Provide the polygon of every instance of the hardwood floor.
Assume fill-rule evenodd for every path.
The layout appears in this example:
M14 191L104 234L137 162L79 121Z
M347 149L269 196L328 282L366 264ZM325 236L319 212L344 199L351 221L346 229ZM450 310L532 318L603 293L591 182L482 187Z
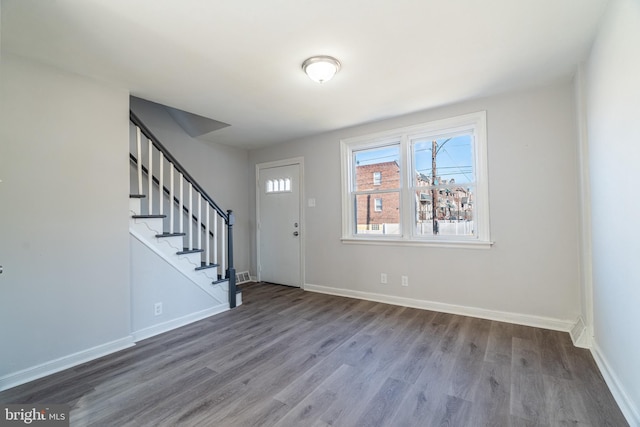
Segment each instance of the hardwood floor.
M62 403L71 405L71 426L367 426L594 426L628 426L587 350L573 347L568 334L486 320L312 293L278 285L252 284L243 286L243 305L236 309L141 342L135 347L0 393L1 403Z

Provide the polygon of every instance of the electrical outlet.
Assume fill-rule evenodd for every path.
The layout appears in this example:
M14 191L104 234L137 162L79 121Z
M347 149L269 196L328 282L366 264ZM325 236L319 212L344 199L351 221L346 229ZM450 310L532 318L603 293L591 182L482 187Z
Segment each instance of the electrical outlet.
M408 276L402 276L401 279L401 285L407 287L409 285Z
M154 304L154 315L157 316L161 315L163 310L162 302L159 302Z
M380 279L380 283L382 284L386 284L388 283L387 274L385 273L381 273Z

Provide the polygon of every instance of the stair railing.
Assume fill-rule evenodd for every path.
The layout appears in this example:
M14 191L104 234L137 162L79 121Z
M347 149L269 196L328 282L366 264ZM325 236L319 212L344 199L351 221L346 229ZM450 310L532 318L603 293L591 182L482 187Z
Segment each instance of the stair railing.
M235 220L232 210L223 211L219 206L134 113L130 110L130 121L135 131L135 144L130 153L130 159L136 166L136 178L137 194L146 196L147 200L146 208L149 214L165 215L165 204L168 211L168 234L186 236L187 242L186 251L202 251L203 257L202 268L219 268L228 282L230 308L236 307L236 273L233 262L233 227ZM148 184L145 187L143 179L146 175ZM157 195L158 201L154 201L154 194ZM165 163L168 167L168 175L165 169ZM154 157L157 161L157 167L154 163ZM219 242L221 250L217 250ZM146 143L142 142L144 136ZM176 221L178 226L176 231Z

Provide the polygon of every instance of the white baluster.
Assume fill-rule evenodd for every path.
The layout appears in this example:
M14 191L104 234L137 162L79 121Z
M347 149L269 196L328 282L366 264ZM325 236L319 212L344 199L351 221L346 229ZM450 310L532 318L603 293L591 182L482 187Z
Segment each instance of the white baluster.
M164 156L162 152L159 152L160 156L159 163L159 215L163 215L164 210L163 206L164 192Z
M179 205L178 209L179 227L179 233L183 233L184 231L184 215L183 210L184 202L183 204L184 198L184 194L183 187L184 189L183 180L183 175L180 171L179 176Z
M189 244L188 249L191 250L193 249L193 222L192 218L193 212L193 186L191 182L189 182L189 188L188 219L188 226L189 240Z
M142 177L142 168L141 145L141 132L140 128L136 126L136 134L137 154L136 152L137 160L137 166L138 188L138 194L141 195L143 194L142 186L143 188Z
M197 217L197 249L202 249L202 233L201 229L202 223L202 198L200 193L198 190L197 194L198 198Z
M169 216L170 227L169 231L172 235L174 232L174 176L174 168L173 163L170 163L170 184L169 207L169 212L170 218Z
M209 203L206 203L205 207L206 211L205 220L205 244L206 246L205 251L205 255L206 265L210 264L211 263L210 258L210 240L209 236L210 232L210 213L209 215L210 208Z
M224 277L226 269L225 262L226 243L225 236L225 224L223 219L221 217L221 252L220 250L221 257L220 255L221 260L220 264L221 268L221 273Z
M217 230L218 218L217 211L214 211L213 230L213 262L218 264L217 245L218 234Z
M151 140L148 140L148 153L149 157L148 162L148 196L147 194L148 200L148 214L151 215L153 214L152 203L153 176L152 169L152 163L153 146Z

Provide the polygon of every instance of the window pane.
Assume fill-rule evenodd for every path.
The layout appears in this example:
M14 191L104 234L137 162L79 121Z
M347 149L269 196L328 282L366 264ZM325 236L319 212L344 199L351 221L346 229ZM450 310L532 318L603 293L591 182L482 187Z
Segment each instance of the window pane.
M355 183L355 191L395 189L400 188L400 178L399 167L400 149L400 145L392 145L384 147L353 152ZM379 173L380 180L379 184L376 183L376 173Z
M373 194L359 194L355 196L356 234L375 234L400 235L400 195L398 191Z
M463 236L476 236L474 217L475 187L465 186L452 187L438 188L428 187L415 189L415 229L418 236L434 235ZM435 219L434 216L434 205L435 207ZM437 202L432 203L433 199Z
M475 183L475 173L473 169L473 136L469 134L460 134L444 137L414 140L413 144L414 166L416 170L415 186L427 185L444 185L468 183Z
M382 175L383 174L379 171L373 173L373 185L378 186L376 185L381 185Z

